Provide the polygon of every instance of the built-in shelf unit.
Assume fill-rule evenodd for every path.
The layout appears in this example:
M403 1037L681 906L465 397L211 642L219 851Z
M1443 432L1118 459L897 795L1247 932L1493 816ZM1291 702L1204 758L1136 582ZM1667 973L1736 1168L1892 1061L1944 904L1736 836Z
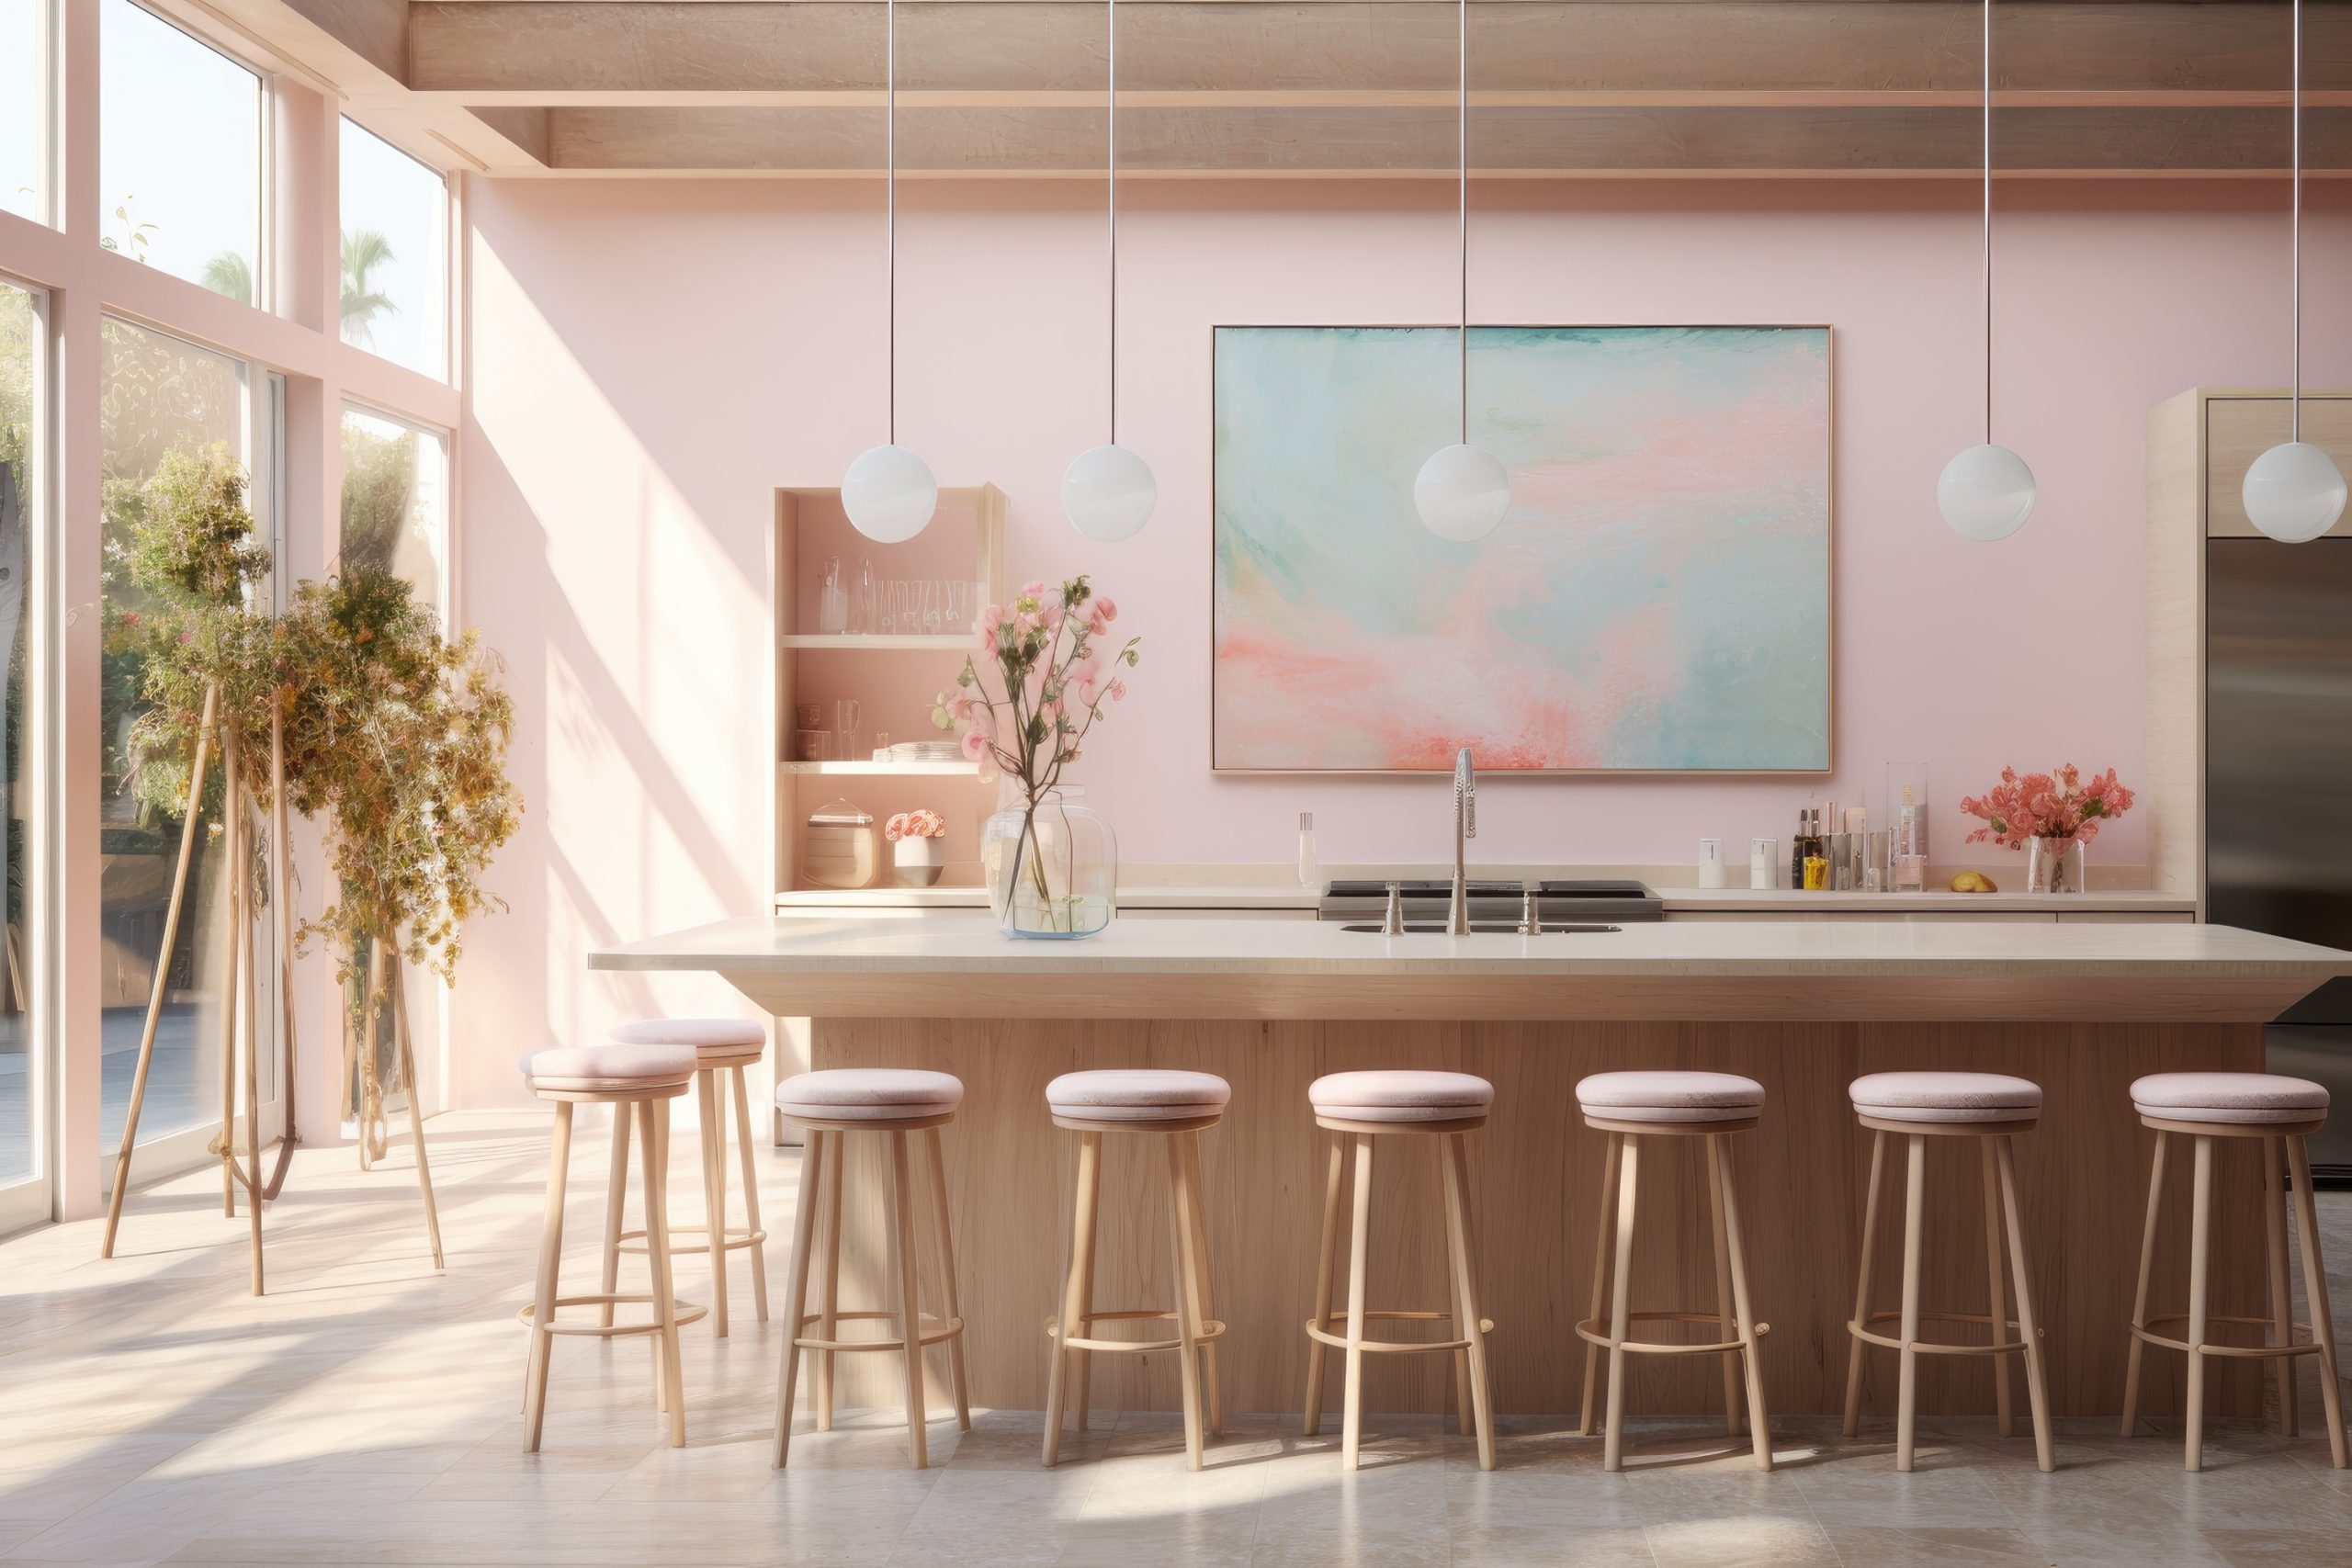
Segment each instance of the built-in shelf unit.
M810 814L836 799L847 799L882 821L898 812L928 807L947 819L944 884L978 884L979 831L995 801L995 785L966 760L877 761L871 755L876 736L887 734L893 742L947 738L930 719L936 695L951 690L974 645L967 625L949 629L820 631L820 592L826 561L839 559L854 600L861 562L871 561L876 581L970 582L978 606L1002 601L1005 495L992 484L942 488L936 515L921 535L900 545L879 545L858 535L845 518L837 487L788 487L777 491L774 545L776 697L772 750L775 785L775 886L780 892L808 888L800 868L804 824ZM861 705L854 754L805 760L797 751L797 708L812 702L838 742L836 704L846 697ZM888 844L881 847L875 886L893 881Z

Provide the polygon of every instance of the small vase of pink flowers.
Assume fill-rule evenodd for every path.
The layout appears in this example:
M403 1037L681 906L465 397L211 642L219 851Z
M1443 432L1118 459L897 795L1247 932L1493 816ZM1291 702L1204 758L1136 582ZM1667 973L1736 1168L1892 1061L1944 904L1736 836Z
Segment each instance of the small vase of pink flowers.
M2020 774L2013 768L2004 768L1999 784L1982 797L1962 797L1961 810L1986 823L1968 836L1968 842L1990 841L2027 852L2026 891L2036 893L2078 893L2085 890L2086 847L2106 823L2130 810L2135 793L2120 784L2114 769L2086 777L2071 762L2051 773Z
M940 850L946 832L946 823L939 814L926 807L895 814L885 822L885 838L892 846L894 878L900 886L928 886L937 883L944 867Z
M994 914L1008 936L1075 939L1102 931L1114 918L1117 871L1115 839L1105 818L1071 800L1077 790L1061 784L1062 770L1080 758L1090 730L1127 691L1120 671L1138 665L1140 638L1112 642L1117 607L1081 575L1053 587L1033 581L1006 604L987 606L974 626L978 656L969 658L945 706L967 759L1002 776L1004 808L989 818L983 831L981 861Z

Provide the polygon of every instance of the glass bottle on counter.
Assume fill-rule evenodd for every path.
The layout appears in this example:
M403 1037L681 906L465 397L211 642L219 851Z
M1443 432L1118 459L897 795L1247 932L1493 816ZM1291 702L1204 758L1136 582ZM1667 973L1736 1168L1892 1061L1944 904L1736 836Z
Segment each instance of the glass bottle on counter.
M1792 891L1804 888L1804 867L1812 827L1812 811L1808 808L1800 808L1798 827L1791 841L1792 848L1788 886Z
M1803 870L1803 888L1807 891L1822 891L1829 888L1829 844L1827 835L1824 832L1821 813L1817 807L1810 812Z
M1928 853L1925 806L1915 798L1915 786L1907 782L1900 786L1900 797L1889 852L1894 889L1899 892L1924 892Z

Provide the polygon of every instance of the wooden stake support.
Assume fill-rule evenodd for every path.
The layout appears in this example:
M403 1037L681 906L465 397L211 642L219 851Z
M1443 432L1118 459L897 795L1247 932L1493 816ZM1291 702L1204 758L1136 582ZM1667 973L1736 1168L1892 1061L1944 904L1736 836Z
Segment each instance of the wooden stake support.
M220 1125L209 1148L221 1158L224 1215L234 1218L241 1189L249 1216L252 1292L261 1296L265 1288L262 1206L282 1190L298 1135L295 1085L295 1016L292 998L292 932L282 720L273 714L269 770L271 795L268 886L277 953L285 1128L273 1174L262 1180L258 1081L258 975L254 938L253 838L245 764L234 727L221 728L219 748L224 780L221 886L228 908L229 951L220 1011ZM206 692L190 772L188 805L109 1199L100 1256L112 1257L129 1184L130 1166L202 815L201 801L219 716L220 693L216 683ZM426 1158L402 991L395 956L391 998L402 1074L410 1084L411 1130L435 1265L443 1267L443 1254ZM371 944L368 1016L382 995L383 942ZM241 1059L247 1137L242 1161L234 1139ZM373 1089L373 1052L367 1054L364 1079ZM346 1025L346 1063L350 1062L352 1030ZM363 1124L362 1165L369 1163Z

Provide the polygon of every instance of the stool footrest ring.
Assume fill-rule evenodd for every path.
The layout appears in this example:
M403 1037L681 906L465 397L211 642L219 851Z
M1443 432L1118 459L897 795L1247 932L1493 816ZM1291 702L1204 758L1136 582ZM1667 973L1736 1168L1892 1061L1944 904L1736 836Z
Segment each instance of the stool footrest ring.
M1369 1354L1418 1354L1467 1349L1471 1342L1464 1337L1442 1341L1419 1342L1363 1340L1362 1348ZM1420 1322L1454 1322L1453 1314L1434 1311L1367 1309L1363 1315L1367 1323L1374 1320ZM1317 1319L1308 1319L1304 1325L1306 1335L1316 1342L1336 1348L1350 1348L1348 1337L1325 1330ZM1351 1321L1350 1313L1336 1310L1329 1316L1335 1325ZM1496 1327L1492 1320L1480 1319L1481 1333L1492 1333Z
M571 1325L550 1321L545 1325L536 1324L536 1303L526 1303L517 1310L516 1317L526 1325L547 1334L605 1337L614 1337L661 1333L662 1325L658 1319L644 1324ZM654 1305L654 1297L646 1293L596 1293L557 1297L553 1304L557 1310L572 1306ZM684 1327L707 1316L707 1307L681 1300L673 1303L674 1326Z
M1876 1311L1861 1321L1849 1320L1846 1325L1850 1335L1867 1343L1900 1351L1907 1348L1920 1354L1967 1356L1989 1356L2021 1352L2028 1348L2022 1337L1983 1344L1958 1344L1918 1340L1906 1345L1899 1337L1872 1332L1868 1325L1900 1320L1903 1314L1899 1310ZM2022 1326L2017 1319L1994 1320L1989 1314L1972 1314L1923 1310L1917 1314L1922 1322L1969 1324L2016 1330L2022 1335ZM2037 1330L2037 1337L2046 1337L2046 1330Z
M1061 1348L1119 1353L1158 1352L1178 1349L1183 1346L1182 1338L1146 1341L1100 1339L1073 1336L1063 1341ZM1080 1329L1091 1328L1096 1321L1178 1321L1175 1310L1127 1309L1089 1312L1079 1319ZM1193 1344L1204 1344L1224 1336L1227 1327L1222 1320L1205 1320ZM1059 1317L1046 1318L1044 1328L1049 1338L1061 1339Z
M730 1252L766 1243L770 1238L766 1229L747 1230L742 1227L728 1226L725 1233L724 1247ZM641 1229L621 1231L616 1251L625 1255L640 1257L648 1255L648 1247L641 1242L646 1233ZM707 1254L709 1247L707 1241L683 1245L673 1242L669 1248L673 1256ZM685 1235L707 1235L708 1227L704 1225L678 1225L668 1228L672 1236Z
M2317 1354L2322 1347L2310 1339L2294 1337L2308 1332L2303 1325L2290 1325L2289 1343L2274 1346L2234 1346L2209 1343L2194 1348L2186 1341L2156 1334L2143 1326L2127 1325L2134 1337L2143 1342L2187 1353L2193 1348L2203 1355L2260 1359ZM2207 1324L2270 1328L2273 1321L2263 1317L2208 1314ZM2189 1321L2187 1312L2149 1315L2148 1324Z
M814 1337L797 1334L792 1342L797 1348L842 1352L902 1351L906 1348L904 1338L849 1341ZM961 1316L942 1320L932 1314L917 1312L917 1344L924 1348L959 1337L965 1329L965 1321ZM899 1313L869 1309L865 1311L837 1311L831 1314L836 1322L847 1320L899 1322ZM797 1326L804 1331L809 1325L821 1321L824 1313L804 1313ZM922 1331L922 1325L939 1325L935 1331L926 1333Z
M1574 1327L1579 1337L1602 1348L1632 1353L1670 1355L1728 1354L1748 1349L1748 1340L1737 1339L1711 1343L1687 1344L1613 1338L1602 1318L1580 1320ZM1710 1324L1728 1332L1734 1325L1719 1314L1672 1311L1629 1312L1628 1322L1673 1322ZM1760 1339L1770 1332L1770 1325L1759 1322L1752 1326L1752 1338Z

